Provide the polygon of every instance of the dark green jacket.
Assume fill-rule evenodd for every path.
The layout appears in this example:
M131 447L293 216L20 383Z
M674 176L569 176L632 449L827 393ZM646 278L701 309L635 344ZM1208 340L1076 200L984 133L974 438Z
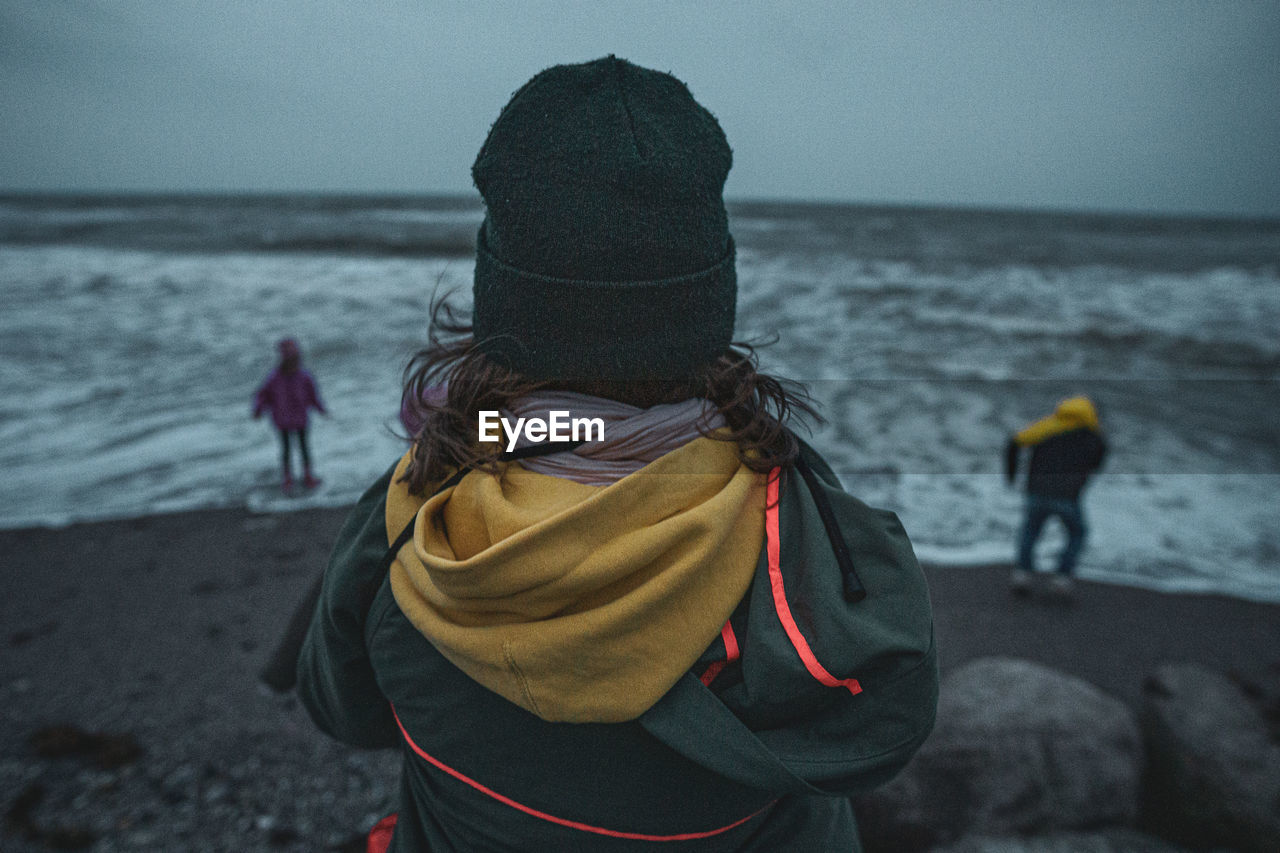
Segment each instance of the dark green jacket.
M932 729L937 696L937 672L927 587L904 532L893 513L873 509L844 493L826 464L807 446L804 452L822 502L796 471L783 478L770 536L759 558L754 582L721 637L667 694L634 722L608 724L546 722L474 682L443 657L399 611L381 566L388 547L384 511L390 470L366 492L343 527L326 572L322 593L299 663L299 696L320 728L339 740L362 747L402 749L405 767L392 851L613 850L819 851L860 849L848 795L885 782L905 764ZM836 554L843 547L867 596L854 602ZM819 508L825 502L838 535L829 536Z

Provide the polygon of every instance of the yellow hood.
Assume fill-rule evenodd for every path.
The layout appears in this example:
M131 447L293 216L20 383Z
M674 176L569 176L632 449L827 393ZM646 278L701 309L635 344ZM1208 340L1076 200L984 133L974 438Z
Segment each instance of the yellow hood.
M1081 428L1088 428L1095 431L1099 430L1099 422L1095 407L1087 397L1078 396L1061 401L1056 408L1054 413L1030 425L1015 435L1015 441L1022 446L1029 446L1037 444L1055 435Z
M390 569L391 587L401 611L442 654L476 681L546 720L580 722L619 722L636 718L664 695L710 645L750 585L763 539L764 478L739 463L736 445L701 437L609 486L595 487L528 471L517 463L501 464L499 474L475 472L429 500L411 496L399 478L410 457L403 458L389 488L386 515L388 542L416 515L414 536Z

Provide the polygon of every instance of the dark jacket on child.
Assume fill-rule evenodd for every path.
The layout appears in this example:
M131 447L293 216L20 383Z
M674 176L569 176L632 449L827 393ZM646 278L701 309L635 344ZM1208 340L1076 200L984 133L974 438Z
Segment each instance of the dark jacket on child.
M1006 446L1005 463L1006 479L1011 483L1015 479L1021 447L1031 447L1027 484L1027 494L1047 498L1077 500L1090 476L1101 467L1107 451L1107 445L1101 434L1097 413L1091 401L1084 397L1074 397L1061 402L1052 414L1023 429L1010 438Z

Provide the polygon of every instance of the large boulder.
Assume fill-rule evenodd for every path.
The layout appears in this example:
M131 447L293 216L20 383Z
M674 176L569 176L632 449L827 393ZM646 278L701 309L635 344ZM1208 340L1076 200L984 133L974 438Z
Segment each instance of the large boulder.
M1140 733L1132 712L1121 702L1078 679L1028 661L990 657L965 664L942 681L936 729L904 771L891 783L855 801L867 850L901 853L952 843L966 835L1011 836L1133 824L1137 818L1143 758Z
M1218 846L1270 853L1280 850L1280 748L1262 710L1241 687L1222 674L1195 664L1162 666L1145 683L1141 720L1149 757L1143 818L1150 829L1165 837L1192 846Z

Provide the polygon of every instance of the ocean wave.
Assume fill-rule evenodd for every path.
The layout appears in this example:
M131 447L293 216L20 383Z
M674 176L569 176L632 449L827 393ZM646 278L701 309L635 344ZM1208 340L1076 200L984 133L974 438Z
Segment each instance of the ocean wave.
M1098 400L1114 451L1087 501L1095 527L1082 571L1135 584L1202 585L1246 596L1271 584L1280 599L1275 542L1280 355L1273 329L1280 321L1275 229L1249 224L1164 226L1031 214L1011 219L978 213L799 206L732 211L739 224L739 334L778 339L761 353L768 370L809 380L829 419L812 440L858 497L898 512L922 554L955 559L997 544L1007 557L1019 518L1020 496L998 476L999 453L1008 432L1044 413L1064 393L1083 387ZM273 511L351 503L405 447L386 428L398 409L400 371L426 337L427 303L434 287L469 292L478 204L385 199L155 200L139 203L100 200L0 206L0 239L25 228L36 245L0 247L0 399L1 527L227 506ZM249 397L275 360L274 342L287 334L298 338L332 416L316 419L310 445L326 487L301 503L278 494L278 441L269 423L249 419ZM1172 273L1151 259L1179 240L1179 228L1195 232ZM87 216L63 215L80 203ZM37 209L54 210L41 226Z
M472 232L437 234L291 234L270 230L259 233L227 233L220 236L192 235L174 231L133 229L126 235L119 234L114 227L94 224L82 224L35 229L11 229L0 241L15 246L80 246L122 248L156 251L217 253L242 251L255 252L458 258L474 256L476 236Z
M457 198L435 208L404 199L393 205L385 200L371 207L357 199L315 197L170 199L165 197L104 200L32 197L0 203L0 242L15 245L72 245L186 252L254 251L457 257L474 253L474 233L483 213L477 204Z
M283 252L355 254L362 255L457 258L474 256L475 248L474 233L463 234L406 236L348 235L339 237L325 236L291 236L263 235L255 242L246 241L240 244L226 247L232 249Z
M1253 341L1226 336L1216 337L1193 331L1168 331L1150 326L1132 327L1022 317L992 316L959 311L903 308L916 330L937 334L969 330L997 336L1008 347L1032 344L1042 348L1047 344L1065 353L1091 353L1097 365L1109 365L1111 371L1139 356L1168 367L1168 375L1203 375L1217 370L1228 376L1247 375L1260 378L1280 378L1280 345L1259 329Z

